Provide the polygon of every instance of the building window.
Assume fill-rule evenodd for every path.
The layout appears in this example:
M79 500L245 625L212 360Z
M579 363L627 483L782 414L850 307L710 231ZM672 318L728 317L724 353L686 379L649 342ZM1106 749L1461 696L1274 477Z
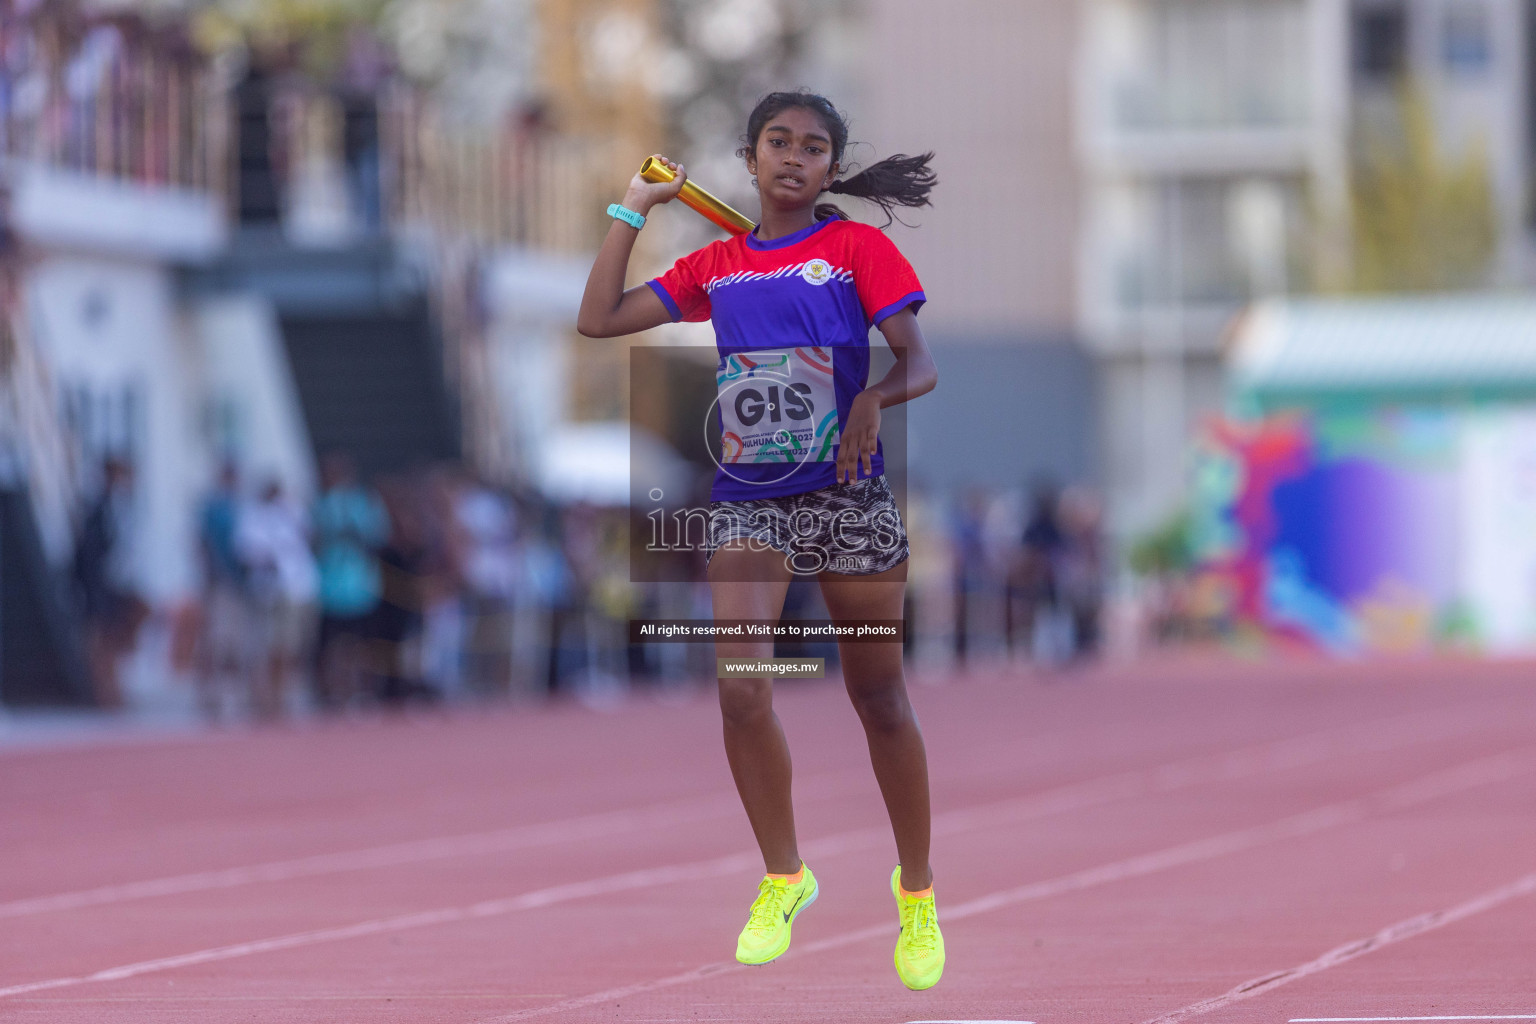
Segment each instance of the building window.
M1154 0L1145 6L1144 66L1139 66L1119 84L1124 121L1136 127L1199 128L1294 125L1306 119L1308 104L1308 15L1305 0Z
M1489 36L1488 13L1484 0L1454 0L1444 8L1442 31L1442 58L1447 69L1457 74L1479 74L1486 70L1490 62L1491 45Z
M1407 12L1401 0L1364 0L1355 5L1352 18L1353 60L1356 76L1366 81L1387 82L1397 79L1406 69L1407 45Z

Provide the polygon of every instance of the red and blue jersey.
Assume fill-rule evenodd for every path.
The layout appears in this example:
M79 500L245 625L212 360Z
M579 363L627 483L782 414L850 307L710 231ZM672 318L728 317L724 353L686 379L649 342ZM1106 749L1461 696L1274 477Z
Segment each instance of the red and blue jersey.
M762 242L752 233L715 242L679 260L670 271L648 283L676 321L712 321L716 332L718 399L714 413L722 438L722 456L711 492L711 500L746 500L796 494L833 485L840 430L855 396L867 387L870 366L869 329L898 311L919 308L927 299L912 267L886 235L872 226L833 218L824 220L786 237ZM883 452L877 448L870 475L882 474Z

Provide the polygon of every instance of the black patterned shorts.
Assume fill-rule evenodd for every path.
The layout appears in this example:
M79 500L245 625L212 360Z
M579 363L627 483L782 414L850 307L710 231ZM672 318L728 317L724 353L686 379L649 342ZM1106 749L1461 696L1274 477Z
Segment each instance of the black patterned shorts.
M708 554L712 557L717 548L734 540L747 540L760 550L772 548L785 553L791 572L810 575L823 571L851 575L868 575L882 572L903 562L909 555L908 538L890 486L883 475L793 495L760 499L712 502L710 506Z

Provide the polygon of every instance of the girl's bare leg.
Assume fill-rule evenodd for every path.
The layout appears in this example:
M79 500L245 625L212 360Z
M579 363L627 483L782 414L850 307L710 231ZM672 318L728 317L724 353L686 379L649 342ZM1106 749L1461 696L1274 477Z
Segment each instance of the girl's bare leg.
M901 867L901 886L909 892L921 891L933 883L929 860L931 827L927 764L924 743L905 688L902 644L894 643L840 643L839 650L847 691L865 729L872 765L890 817ZM907 567L905 562L882 573L858 577L825 572L820 574L821 592L833 620L901 620Z
M791 797L791 759L782 728L772 707L772 683L769 678L718 677L725 746L733 777L769 872L791 874L800 868ZM781 552L752 550L743 545L721 547L711 558L708 571L714 616L718 620L749 619L778 620L791 577ZM774 644L770 641L716 641L716 656L724 658L772 658Z

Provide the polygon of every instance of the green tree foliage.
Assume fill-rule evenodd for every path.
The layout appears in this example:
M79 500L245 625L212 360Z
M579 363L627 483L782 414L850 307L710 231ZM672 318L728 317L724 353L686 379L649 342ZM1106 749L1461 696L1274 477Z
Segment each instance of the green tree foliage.
M377 25L388 6L388 0L203 0L194 14L194 34L206 51L241 45L263 51L297 49L307 70L323 75L334 70L344 57L347 34L356 27Z
M1142 577L1162 577L1182 575L1194 567L1196 560L1191 536L1193 531L1192 517L1187 510L1180 510L1149 531L1132 540L1127 556L1129 565L1133 572Z
M1428 99L1418 86L1406 81L1400 89L1392 127L1373 126L1363 129L1357 143L1349 190L1351 241L1350 267L1338 290L1358 292L1416 292L1464 289L1487 285L1496 245L1495 217L1487 153L1481 141L1473 145L1458 159L1448 159L1443 153Z

